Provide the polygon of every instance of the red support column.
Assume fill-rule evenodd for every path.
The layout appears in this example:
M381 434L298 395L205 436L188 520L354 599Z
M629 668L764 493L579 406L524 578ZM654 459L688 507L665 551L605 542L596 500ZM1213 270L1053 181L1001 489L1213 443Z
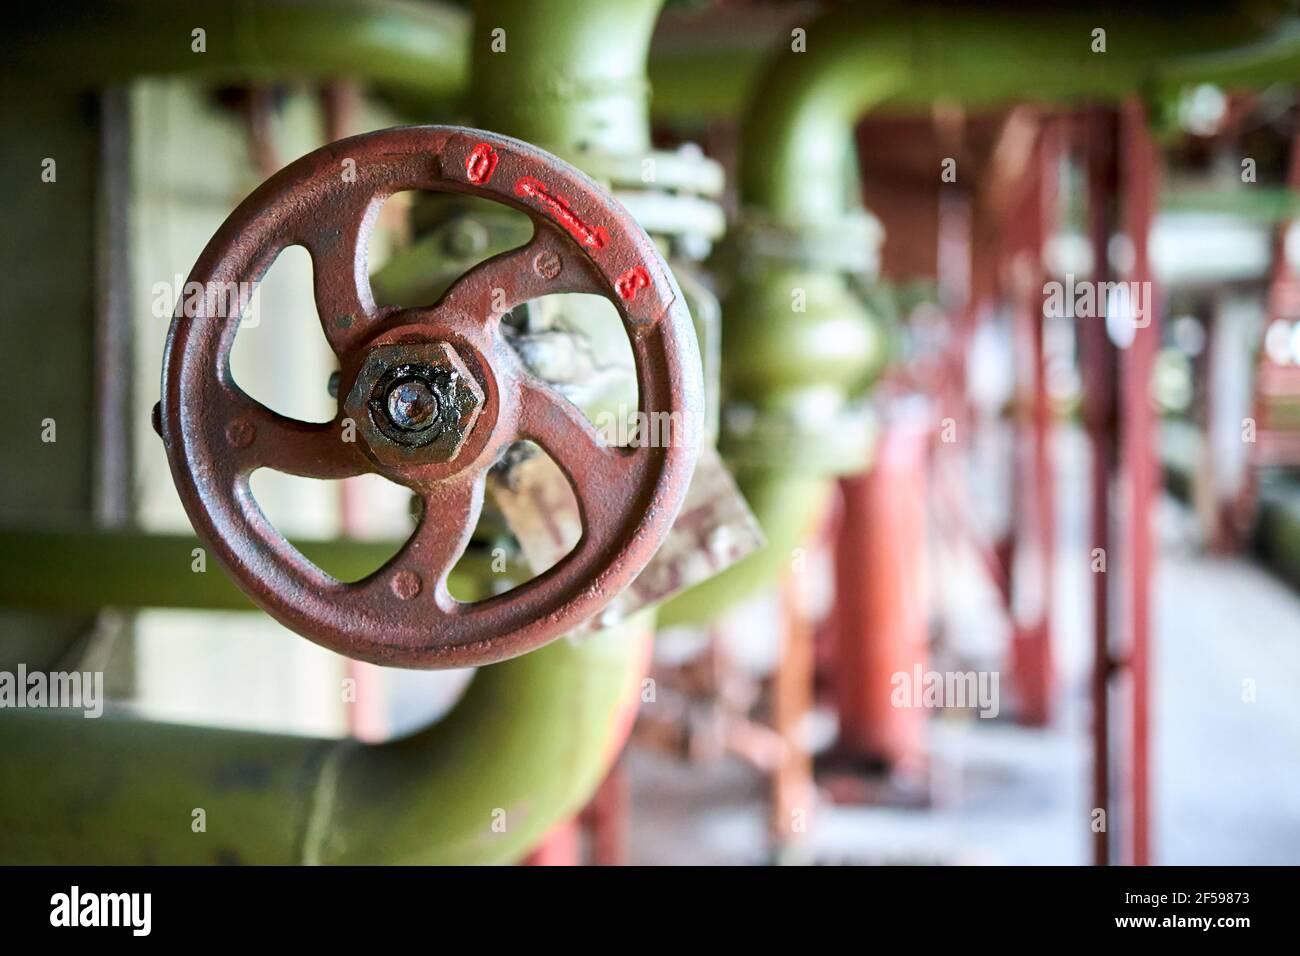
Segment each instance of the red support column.
M900 673L910 676L927 670L927 632L926 607L921 578L925 564L928 427L925 421L900 421L886 425L870 472L842 480L843 513L835 550L836 599L833 625L836 653L834 689L839 719L838 753L895 767L919 765L924 757L925 710L917 707L893 707L893 677Z
M1130 710L1129 796L1128 863L1146 866L1150 861L1149 707L1151 624L1151 585L1155 552L1151 523L1158 487L1156 448L1158 433L1151 397L1152 372L1159 344L1159 308L1149 254L1149 238L1155 210L1158 177L1156 149L1148 131L1146 113L1140 102L1126 103L1122 115L1122 167L1126 229L1134 253L1130 282L1141 283L1148 310L1144 326L1135 329L1133 341L1124 352L1121 363L1121 462L1128 496L1125 570L1129 586L1125 610L1128 645L1127 663Z
M1109 684L1112 667L1111 640L1111 579L1106 565L1112 542L1111 484L1116 465L1115 352L1102 318L1083 317L1077 323L1084 383L1083 416L1091 451L1091 505L1088 565L1091 577L1093 613L1093 667L1091 690L1093 751L1091 810L1103 812L1099 830L1090 811L1094 865L1107 866L1110 859L1110 753ZM1088 193L1089 234L1092 250L1092 282L1110 282L1109 242L1115 231L1116 197L1118 187L1115 153L1117 144L1116 113L1108 108L1098 108L1088 113L1085 144Z
M584 835L589 845L590 864L597 866L622 866L628 864L628 834L630 799L629 782L621 758L611 769L585 808L578 814L555 825L521 863L527 866L579 866L584 864L583 853Z
M591 842L591 863L597 866L626 866L629 859L630 786L626 770L622 759L612 767L585 810L583 816Z
M778 857L799 849L810 828L816 793L813 778L812 756L807 738L808 718L813 706L813 631L807 608L807 584L800 569L787 572L781 591L781 641L780 656L772 680L772 723L783 742L780 761L771 777L772 795L769 828Z
M1009 207L1005 230L1004 277L1014 313L1014 332L1019 354L1016 423L1016 466L1011 550L1006 559L1009 572L1014 566L1014 552L1028 547L1035 576L1028 590L1008 573L1007 584L1014 590L1009 604L1013 627L1011 665L1020 721L1031 726L1044 726L1051 718L1054 677L1051 625L1054 587L1055 501L1051 449L1053 422L1046 382L1043 325L1044 282L1046 274L1042 256L1055 204L1057 133L1055 121L1047 118L1040 129L1031 167L1025 175L1020 198Z
M581 830L578 819L574 817L556 824L547 834L541 843L524 858L521 865L530 866L581 866Z

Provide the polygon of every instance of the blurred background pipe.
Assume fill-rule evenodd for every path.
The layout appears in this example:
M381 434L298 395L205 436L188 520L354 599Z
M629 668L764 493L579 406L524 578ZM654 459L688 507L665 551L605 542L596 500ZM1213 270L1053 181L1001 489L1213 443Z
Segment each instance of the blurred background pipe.
M1250 5L1239 18L1224 18L1222 8L1193 4L1175 19L1113 7L1089 10L1034 9L1018 4L972 8L933 3L877 6L846 5L815 16L791 16L767 33L735 31L706 46L679 22L664 31L665 42L652 51L652 77L661 78L654 107L669 116L719 112L739 102L738 91L746 90L740 153L741 214L734 287L724 303L723 376L728 398L750 418L785 423L740 437L724 423L721 446L769 539L767 548L669 603L662 611L665 623L697 622L768 586L828 497L832 476L863 470L870 451L871 431L845 415L887 363L887 333L851 282L851 271L823 259L827 236L852 236L861 207L853 132L860 118L879 108L911 108L941 100L987 106L1009 100L1115 99L1135 91L1157 92L1178 78L1215 66L1235 76L1291 75L1299 46L1293 21L1280 19L1281 4ZM1093 31L1122 16L1124 40L1093 53ZM766 255L775 235L782 254Z
M454 103L465 90L469 71L469 18L464 11L448 4L407 0L186 0L124 0L108 4L87 0L71 0L57 4L34 5L23 13L24 29L6 31L0 42L0 70L6 75L40 75L52 83L101 87L145 76L190 75L217 82L246 83L348 77L366 80L408 103ZM199 50L195 30L204 31Z

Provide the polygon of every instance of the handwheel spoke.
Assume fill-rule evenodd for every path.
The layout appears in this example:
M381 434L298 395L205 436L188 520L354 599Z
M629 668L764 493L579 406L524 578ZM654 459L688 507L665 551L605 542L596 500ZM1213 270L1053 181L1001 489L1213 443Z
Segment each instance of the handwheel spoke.
M315 305L326 337L335 353L342 358L372 333L377 320L391 310L376 307L369 280L367 260L369 237L382 203L382 197L360 195L344 204L325 221L315 225L303 240L312 258Z
M223 430L225 444L229 451L228 460L241 474L262 467L297 476L321 479L342 479L371 471L369 463L340 422L308 423L279 414L244 393L235 386L229 386L226 405L227 413L217 422Z
M582 514L584 529L587 533L609 531L604 526L633 505L637 477L644 457L606 444L596 429L577 407L545 384L529 375L520 381L520 413L518 429L520 436L536 442L546 450L566 474L573 486Z
M581 293L602 294L606 287L600 275L576 249L552 227L544 223L537 223L533 239L523 246L500 254L477 265L458 278L438 302L439 311L453 311L497 321L507 312L528 301L544 295L563 293Z
M468 472L422 489L423 514L415 531L399 553L377 576L392 595L404 601L431 594L435 606L443 613L451 612L456 603L446 585L451 572L464 553L480 517L484 498L486 471Z

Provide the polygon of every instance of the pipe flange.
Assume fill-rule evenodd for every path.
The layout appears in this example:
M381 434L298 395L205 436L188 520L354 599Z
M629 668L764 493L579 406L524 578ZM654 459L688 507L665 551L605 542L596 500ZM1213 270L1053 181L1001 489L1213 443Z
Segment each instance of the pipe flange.
M581 155L582 167L594 178L609 185L613 191L648 188L720 199L725 187L725 172L721 163L707 157L696 144L685 144L674 151L652 151L646 154L617 154L588 152Z
M776 262L834 270L869 278L879 274L879 253L884 237L883 227L877 218L864 209L855 209L834 220L820 223L793 224L778 222L748 210L728 234L727 245L741 270L761 270Z
M746 403L731 402L722 410L719 448L728 462L738 468L774 469L830 475L858 474L868 467L875 447L878 429L876 411L865 399L839 406L830 414L815 416L799 415L783 409L759 409Z

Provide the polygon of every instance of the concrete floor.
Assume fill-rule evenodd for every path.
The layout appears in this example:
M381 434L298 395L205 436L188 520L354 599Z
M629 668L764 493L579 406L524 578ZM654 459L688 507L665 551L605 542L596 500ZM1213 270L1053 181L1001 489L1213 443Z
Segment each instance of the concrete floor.
M1300 864L1300 596L1250 561L1200 555L1189 514L1167 499L1158 513L1161 548L1156 577L1154 672L1154 860L1164 864ZM1090 742L1087 725L1088 624L1082 475L1088 474L1077 435L1065 434L1060 441L1061 513L1056 645L1062 707L1049 729L1030 730L999 720L930 720L932 809L834 806L822 799L808 841L810 857L820 863L954 863L1077 864L1088 863ZM694 766L646 752L631 752L629 762L633 790L632 861L645 864L747 864L767 862L765 781L736 759Z

